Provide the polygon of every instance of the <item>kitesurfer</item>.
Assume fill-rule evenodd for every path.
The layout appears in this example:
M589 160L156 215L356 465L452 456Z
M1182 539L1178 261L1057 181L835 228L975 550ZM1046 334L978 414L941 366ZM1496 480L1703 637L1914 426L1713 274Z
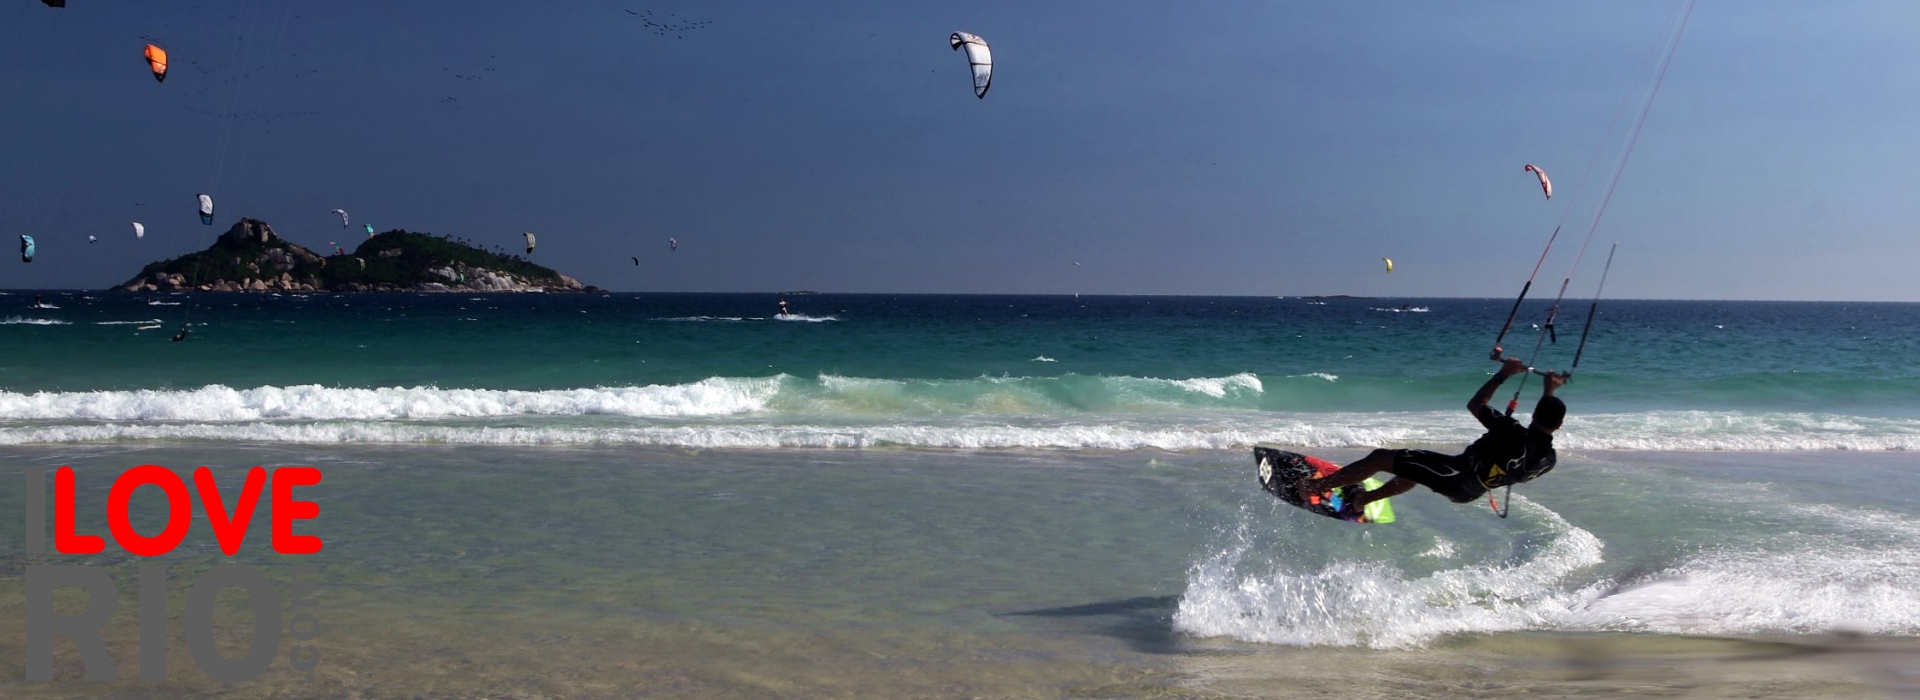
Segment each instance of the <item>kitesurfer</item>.
M1566 381L1563 375L1549 374L1544 380L1544 394L1536 406L1530 425L1525 426L1487 404L1505 379L1530 370L1523 361L1509 357L1498 373L1481 387L1466 406L1488 430L1459 456L1418 449L1376 449L1365 457L1325 477L1301 480L1297 486L1302 498L1359 483L1383 470L1396 477L1380 488L1356 496L1347 507L1357 511L1369 503L1404 493L1419 484L1458 503L1472 502L1492 489L1529 481L1551 470L1557 462L1551 435L1561 426L1566 410L1564 403L1552 394Z
M180 342L186 339L189 333L189 330L187 326L183 325L183 326L176 335L172 337L172 342Z
M788 308L788 303L783 297L779 302L780 309L779 316L785 317L790 315Z

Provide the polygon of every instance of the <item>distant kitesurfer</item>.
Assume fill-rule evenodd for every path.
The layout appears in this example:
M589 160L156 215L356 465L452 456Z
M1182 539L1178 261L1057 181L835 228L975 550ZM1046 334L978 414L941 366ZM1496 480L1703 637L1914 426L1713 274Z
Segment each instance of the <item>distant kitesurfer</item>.
M39 308L45 308L45 303L42 295L36 294L34 307Z
M783 317L791 315L788 309L788 302L783 298L779 301L780 311L778 315Z
M173 342L180 342L186 339L189 333L188 327L184 326L179 331L172 339Z
M1383 470L1396 477L1380 488L1358 495L1348 507L1357 511L1369 503L1405 493L1418 484L1459 503L1472 502L1492 489L1532 480L1551 470L1557 462L1551 436L1562 424L1566 409L1564 403L1552 394L1566 381L1564 375L1547 375L1544 392L1533 413L1531 424L1525 426L1487 404L1506 378L1530 371L1524 362L1509 357L1494 377L1483 385L1466 407L1489 430L1458 456L1418 449L1376 449L1365 457L1323 478L1300 480L1297 491L1304 497L1359 483Z

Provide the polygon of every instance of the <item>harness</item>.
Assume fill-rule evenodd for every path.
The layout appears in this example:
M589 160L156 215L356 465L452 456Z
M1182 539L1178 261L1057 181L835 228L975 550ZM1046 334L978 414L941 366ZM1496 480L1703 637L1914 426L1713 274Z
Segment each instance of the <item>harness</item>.
M1511 505L1511 492L1513 485L1530 481L1551 471L1556 464L1545 459L1531 461L1531 442L1523 446L1520 456L1499 462L1482 462L1477 454L1472 458L1471 468L1477 481L1488 492L1489 506L1500 518L1507 518ZM1493 496L1493 490L1505 488L1506 507L1501 507L1501 500Z

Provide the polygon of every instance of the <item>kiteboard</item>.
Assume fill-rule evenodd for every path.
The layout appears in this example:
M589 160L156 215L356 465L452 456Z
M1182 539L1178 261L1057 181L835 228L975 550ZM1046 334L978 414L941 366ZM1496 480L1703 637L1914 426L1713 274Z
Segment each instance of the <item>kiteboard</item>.
M1262 488L1287 504L1321 515L1351 522L1382 524L1394 522L1394 515L1388 498L1369 503L1356 513L1349 505L1351 499L1361 493L1382 487L1384 483L1371 477L1360 484L1342 487L1331 492L1312 496L1304 502L1296 493L1295 486L1301 479L1323 477L1340 469L1339 465L1318 458L1266 447L1255 447L1253 451Z

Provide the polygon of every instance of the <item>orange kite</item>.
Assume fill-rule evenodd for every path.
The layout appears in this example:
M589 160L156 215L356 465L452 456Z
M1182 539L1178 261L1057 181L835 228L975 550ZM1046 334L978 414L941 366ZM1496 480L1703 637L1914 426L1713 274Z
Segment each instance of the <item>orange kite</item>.
M157 81L164 82L167 70L167 54L165 50L149 43L145 49L145 57L151 68L153 75Z

